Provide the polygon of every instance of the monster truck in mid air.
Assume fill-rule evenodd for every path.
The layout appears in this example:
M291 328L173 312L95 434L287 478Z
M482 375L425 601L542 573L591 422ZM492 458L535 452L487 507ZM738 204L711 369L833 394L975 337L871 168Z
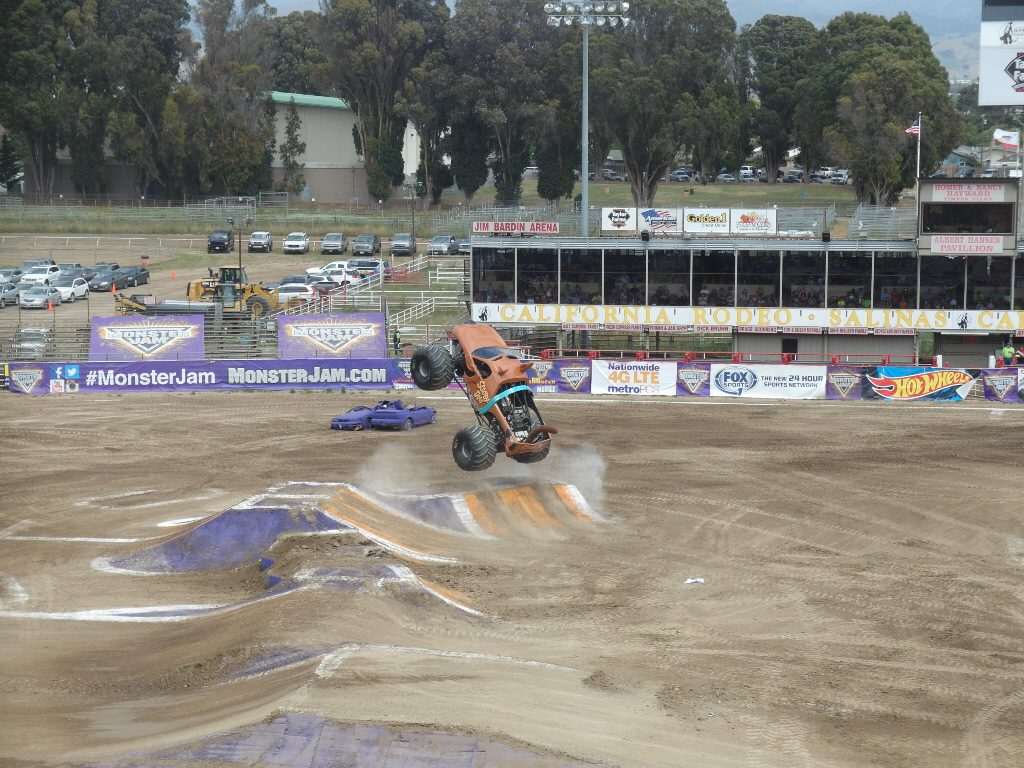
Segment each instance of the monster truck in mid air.
M530 361L523 362L490 325L472 322L454 327L449 334L449 343L418 347L411 358L411 374L418 388L435 391L446 387L455 378L473 405L478 424L460 429L455 435L452 448L455 461L461 469L469 471L484 470L492 465L499 449L519 463L534 463L542 460L549 454L551 437L558 430L544 424L527 383L526 371L533 365Z

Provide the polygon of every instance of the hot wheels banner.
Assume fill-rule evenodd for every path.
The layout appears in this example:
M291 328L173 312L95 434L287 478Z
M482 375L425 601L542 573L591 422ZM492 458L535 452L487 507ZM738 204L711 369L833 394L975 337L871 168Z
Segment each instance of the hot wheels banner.
M979 376L979 370L914 367L878 367L865 369L862 383L862 398L867 399L879 399L905 401L916 400L943 401L959 401L965 399L970 392Z
M67 363L60 365L11 363L11 391L26 394L73 394L77 393L269 389L387 389L403 373L394 360L382 359L336 360L307 359L290 361L272 360L164 361L121 363Z
M205 356L204 347L204 318L200 315L171 315L158 317L135 316L113 317L92 317L89 360L98 361L159 360L203 360Z
M278 339L279 357L283 359L325 358L387 358L387 335L384 315L380 313L362 313L358 314L321 314L294 316L282 316L278 318Z

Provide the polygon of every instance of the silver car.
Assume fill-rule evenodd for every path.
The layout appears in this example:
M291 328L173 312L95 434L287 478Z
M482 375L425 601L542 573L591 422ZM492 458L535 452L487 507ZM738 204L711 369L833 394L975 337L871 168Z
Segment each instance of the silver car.
M19 287L16 283L10 282L4 282L0 284L0 307L4 307L10 304L14 305L19 303Z
M56 288L51 286L36 285L21 294L19 301L20 308L38 308L45 309L51 306L58 306L62 303L60 291Z
M452 255L458 252L458 241L456 237L452 235L438 235L431 240L428 246L428 255Z

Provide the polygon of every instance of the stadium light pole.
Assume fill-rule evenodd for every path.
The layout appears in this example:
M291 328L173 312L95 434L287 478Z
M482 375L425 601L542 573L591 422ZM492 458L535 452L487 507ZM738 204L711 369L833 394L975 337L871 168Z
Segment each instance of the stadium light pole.
M581 165L581 236L585 238L589 236L589 31L592 26L627 27L631 19L625 15L630 9L629 2L585 2L581 0L570 0L566 2L548 2L543 7L548 17L547 25L555 27L577 25L582 27L582 76Z

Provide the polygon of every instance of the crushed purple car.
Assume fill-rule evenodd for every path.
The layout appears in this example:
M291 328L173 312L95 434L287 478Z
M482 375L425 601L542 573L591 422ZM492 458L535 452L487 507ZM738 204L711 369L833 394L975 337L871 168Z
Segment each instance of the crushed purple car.
M382 429L400 429L408 431L415 427L435 423L437 412L435 408L427 406L407 406L400 400L384 400L371 407L363 406L355 406L345 413L332 418L331 429L347 430Z

